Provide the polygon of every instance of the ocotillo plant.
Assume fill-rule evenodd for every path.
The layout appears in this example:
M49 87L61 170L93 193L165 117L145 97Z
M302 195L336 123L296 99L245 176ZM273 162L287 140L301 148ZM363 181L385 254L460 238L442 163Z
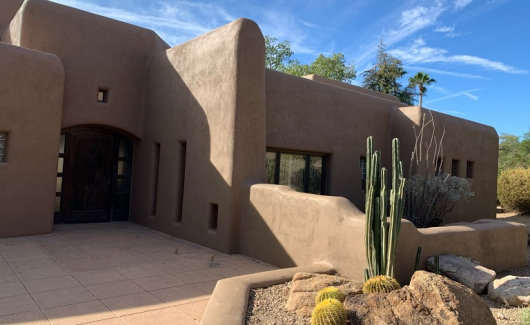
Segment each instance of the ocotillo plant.
M403 177L402 164L399 160L399 141L396 137L392 142L392 188L390 191L390 223L387 219L387 196L386 181L387 173L385 168L381 168L381 155L379 151L373 151L373 138L368 136L367 143L366 166L367 177L366 182L366 189L365 210L366 216L365 245L368 267L365 271L365 280L380 275L385 275L389 277L394 278L395 253L400 229L404 206L404 192L405 180Z

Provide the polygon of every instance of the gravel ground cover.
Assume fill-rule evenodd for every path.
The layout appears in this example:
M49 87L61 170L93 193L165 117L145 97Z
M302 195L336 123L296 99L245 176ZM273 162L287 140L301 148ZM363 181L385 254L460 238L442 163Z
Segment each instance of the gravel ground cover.
M284 308L288 298L291 282L285 283L264 288L252 289L249 296L249 305L247 311L246 325L305 325L310 324L310 317L298 317L294 312L289 311ZM523 308L510 307L491 301L485 295L481 295L481 297L491 310L496 320L498 325L520 325L520 314ZM498 213L497 218L525 224L530 228L530 214L523 215L512 213ZM528 263L526 267L511 269L497 274L497 278L501 278L507 275L530 276L530 267ZM528 255L530 262L530 249Z

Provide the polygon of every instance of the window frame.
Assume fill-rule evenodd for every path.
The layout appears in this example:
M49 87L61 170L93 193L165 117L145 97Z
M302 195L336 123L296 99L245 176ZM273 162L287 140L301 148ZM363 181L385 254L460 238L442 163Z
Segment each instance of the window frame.
M304 190L300 193L316 194L314 193L309 193L309 187L310 165L310 157L322 157L321 189L321 193L315 195L326 195L326 183L327 161L328 154L318 153L312 152L296 151L275 149L267 148L266 153L274 153L275 157L274 184L279 185L280 167L279 169L282 152L284 154L303 155L305 160L304 181Z

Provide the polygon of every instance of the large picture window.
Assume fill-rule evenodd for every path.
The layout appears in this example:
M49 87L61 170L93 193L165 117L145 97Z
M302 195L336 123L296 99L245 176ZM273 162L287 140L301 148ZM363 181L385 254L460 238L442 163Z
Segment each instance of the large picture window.
M296 191L315 194L325 194L325 178L326 156L317 154L298 153L277 151L268 150L266 154L266 170L267 182L272 184L287 185L291 187Z

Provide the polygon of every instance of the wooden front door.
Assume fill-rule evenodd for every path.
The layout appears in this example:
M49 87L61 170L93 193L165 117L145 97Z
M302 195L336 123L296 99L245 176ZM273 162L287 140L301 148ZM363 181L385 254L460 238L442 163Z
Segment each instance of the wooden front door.
M102 129L80 129L65 133L64 154L59 154L65 157L62 172L57 176L62 178L62 189L58 195L61 199L60 206L56 214L56 223L97 222L128 220L128 211L132 149L132 141L111 131Z
M66 148L73 148L65 153L66 173L69 177L65 179L63 194L65 211L64 222L97 222L110 220L111 186L113 158L114 137L107 133L88 131L71 132L67 138Z

